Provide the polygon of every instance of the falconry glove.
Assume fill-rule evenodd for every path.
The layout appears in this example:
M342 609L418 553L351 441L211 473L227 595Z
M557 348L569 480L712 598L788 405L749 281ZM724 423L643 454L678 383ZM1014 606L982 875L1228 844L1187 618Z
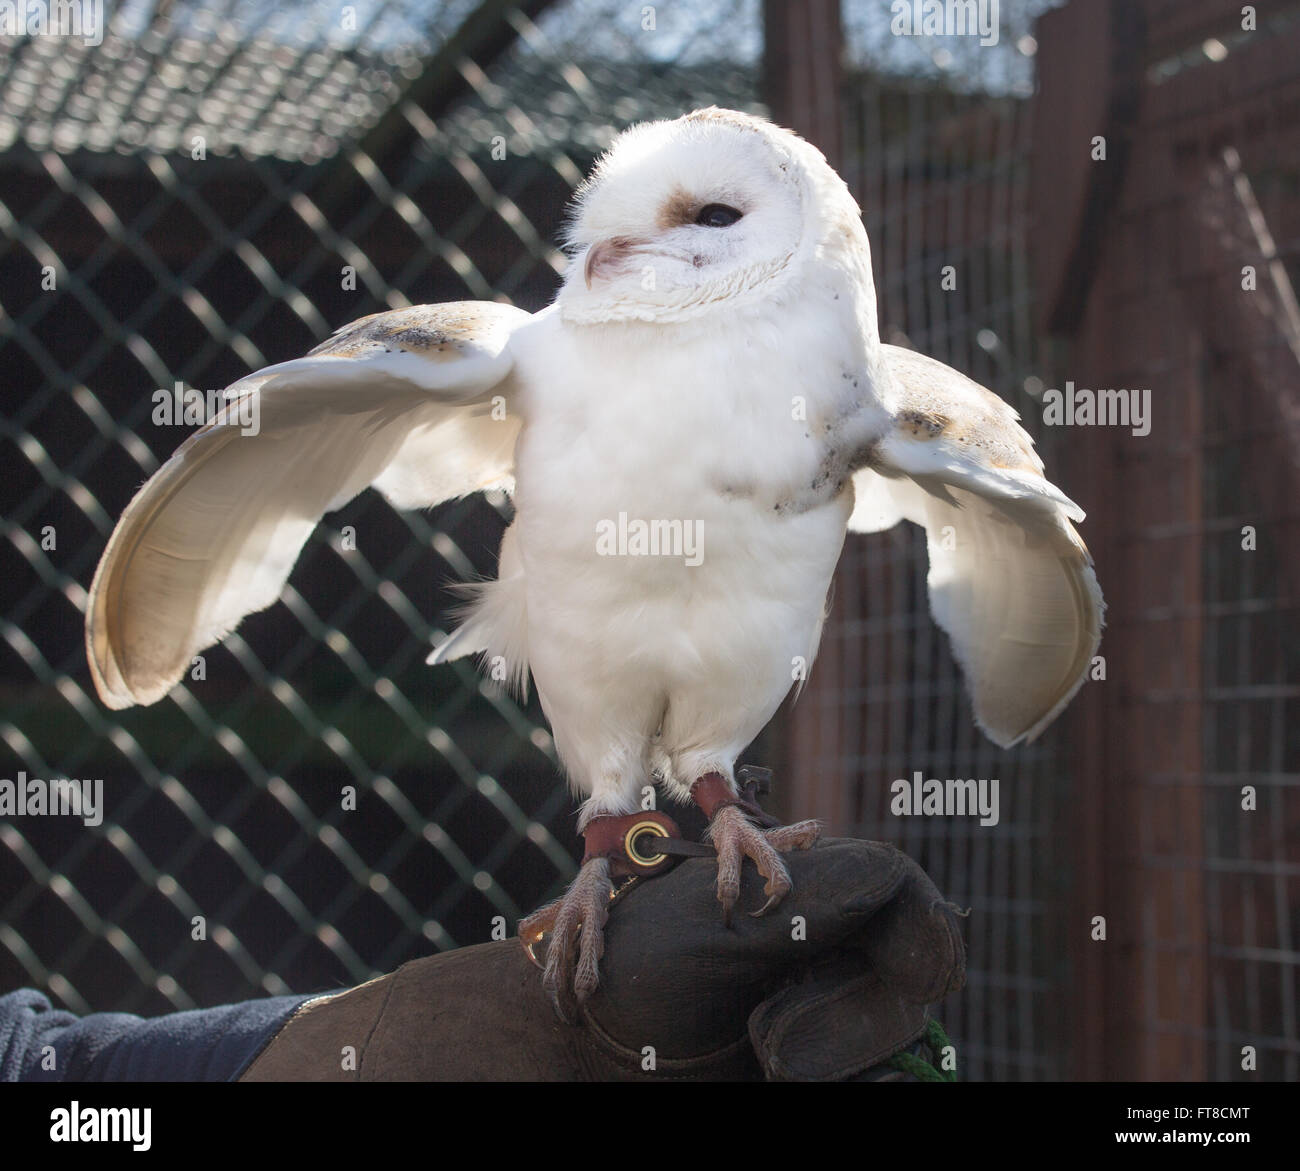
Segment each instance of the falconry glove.
M707 859L688 859L664 876L635 882L620 891L608 917L600 987L576 1012L577 1025L559 1022L526 951L516 940L472 946L409 963L391 975L302 1006L250 1067L242 1080L872 1080L891 1075L890 1058L915 1047L928 1029L929 1007L963 984L965 953L954 910L916 863L889 844L833 838L788 857L795 885L778 912L759 917L739 913L730 928L718 922L715 866ZM738 910L753 912L766 902L757 873L745 867Z

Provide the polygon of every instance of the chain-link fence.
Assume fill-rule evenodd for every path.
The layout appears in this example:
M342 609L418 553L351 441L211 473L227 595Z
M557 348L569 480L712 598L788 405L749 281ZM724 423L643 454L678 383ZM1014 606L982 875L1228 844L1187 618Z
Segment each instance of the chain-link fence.
M378 309L470 297L541 308L557 286L559 226L570 193L619 127L711 103L761 111L765 17L760 0L654 5L607 0L449 0L441 4L177 3L115 9L102 45L46 36L0 41L0 351L8 394L0 614L0 776L103 778L103 824L62 817L0 818L0 989L36 985L74 1010L160 1011L353 984L420 954L485 940L559 890L575 870L572 805L537 704L518 705L461 663L431 671L423 662L457 598L446 586L492 570L509 503L477 500L410 515L367 492L317 529L275 608L251 617L158 706L114 715L94 698L82 649L82 610L93 569L123 505L191 428L158 412L155 390L222 388L253 368L301 354L339 325ZM1046 339L1040 250L1062 239L1032 176L1057 143L1036 117L1036 19L1065 0L1002 0L997 41L893 35L888 3L847 0L838 164L865 210L886 340L905 340L994 388L1020 410L1055 480L1085 506L1111 609L1108 692L1086 687L1070 719L1034 745L1003 754L978 734L946 641L927 613L924 539L911 528L849 540L817 668L775 737L784 812L827 817L835 831L897 841L969 915L969 984L941 1010L970 1078L1051 1078L1115 1068L1089 1061L1090 1028L1117 1054L1134 1038L1187 1037L1214 1058L1191 1072L1233 1077L1243 1034L1294 1076L1296 946L1295 691L1278 631L1294 626L1293 560L1278 542L1247 569L1202 539L1250 515L1290 516L1240 477L1252 434L1229 410L1225 366L1197 392L1207 432L1163 431L1170 455L1205 449L1205 477L1143 529L1105 486L1133 457L1042 423L1041 390L1078 374L1098 327L1072 353ZM932 777L999 777L999 824L890 816L889 783L919 770ZM1297 242L1292 155L1270 173L1259 150L1283 150L1286 117L1276 113L1253 162L1282 259L1294 275ZM1144 551L1194 534L1204 591L1192 601L1142 603L1144 583L1161 575ZM1135 710L1171 723L1184 668L1218 707L1186 720L1195 759L1156 737L1143 757ZM1246 830L1233 803L1250 777L1275 802ZM1162 206L1151 192L1122 222L1132 255ZM1137 627L1209 617L1146 655ZM1102 959L1085 944L1091 915L1108 914L1121 941ZM1141 314L1114 309L1117 362L1131 353ZM1182 340L1160 332L1143 353L1182 412L1160 363ZM1182 966L1173 996L1161 955ZM1174 1068L1131 1063L1127 1077Z
M113 13L102 46L49 36L6 42L0 72L0 299L7 389L2 651L4 776L103 778L103 824L89 830L73 818L6 818L0 825L0 986L38 985L75 1010L165 1011L266 993L354 984L425 951L484 940L558 890L575 870L571 806L540 711L499 693L464 663L433 671L422 663L455 599L444 585L491 570L507 502L464 502L428 516L395 512L372 493L327 519L306 548L280 605L245 622L163 704L115 716L92 696L80 635L86 587L113 522L137 487L188 431L156 405L153 389L224 387L248 369L300 354L341 324L378 309L460 298L502 298L535 310L552 296L562 262L554 243L569 194L619 127L707 102L756 109L758 6L730 1L648 18L637 5L583 0L561 3L381 4L352 10L329 4L176 4L146 17L129 8Z
M1135 37L1117 22L1103 40L1072 17L1053 38L1053 60L1076 74L1059 78L1066 90L1094 71L1108 44L1136 39L1142 52L1109 57L1129 94L1124 117L1096 131L1128 147L1126 174L1112 192L1092 284L1080 302L1067 374L1083 387L1150 387L1150 432L1136 436L1121 428L1078 428L1068 451L1072 475L1090 502L1099 565L1109 579L1108 679L1082 696L1079 774L1088 779L1088 807L1076 797L1078 856L1092 859L1075 914L1108 916L1108 948L1079 947L1074 984L1092 994L1105 1027L1093 1030L1113 1069L1141 1077L1294 1080L1300 1075L1300 746L1298 712L1296 488L1300 463L1300 181L1300 7L1286 4L1255 10L1203 0L1144 0ZM1041 161L1050 167L1060 151L1048 141Z
M953 1036L961 1039L963 1076L978 1079L1044 1079L1064 1076L1067 1055L1059 1006L1069 984L1060 905L1066 879L1059 869L1061 796L1070 779L1058 729L1034 745L1002 752L979 733L946 638L928 613L926 540L921 530L906 524L882 534L850 538L836 578L834 600L816 670L793 713L788 766L800 787L823 794L817 811L850 835L893 841L918 860L953 900L967 908L968 985L940 1010ZM935 356L999 392L1019 410L1055 475L1054 453L1033 398L1048 353L1035 322L1029 247L1029 163L1032 149L1033 19L1051 3L1005 5L997 45L981 47L973 37L899 38L866 6L847 6L846 36L854 68L845 79L845 144L841 170L862 206L872 245L883 337ZM900 818L890 813L892 782L920 770L925 778L998 778L1000 816L993 826L965 817Z
M899 67L918 42L889 36L877 18L846 22L863 74L847 77L844 173L862 202L873 249L883 328L992 387L1018 409L1046 460L1049 475L1090 513L1083 526L1109 606L1101 659L1068 714L1035 745L1001 753L974 730L959 673L925 606L925 539L910 527L848 542L816 671L791 717L787 771L811 808L847 832L898 841L954 900L968 906L969 986L942 1008L972 1078L1295 1079L1300 1052L1297 1012L1300 894L1295 647L1295 499L1300 342L1296 103L1300 90L1300 12L1277 10L1255 20L1235 5L1147 0L1117 6L1074 0L1033 29L1007 4L1000 48L979 51L968 37L934 43L918 68ZM990 828L966 818L900 818L890 811L890 782L917 772L936 778L999 778L1001 821ZM1044 426L1044 389L1147 387L1150 427ZM1029 62L1041 62L1034 33L1052 23L1051 56L1035 89ZM1073 344L1048 341L1046 322Z

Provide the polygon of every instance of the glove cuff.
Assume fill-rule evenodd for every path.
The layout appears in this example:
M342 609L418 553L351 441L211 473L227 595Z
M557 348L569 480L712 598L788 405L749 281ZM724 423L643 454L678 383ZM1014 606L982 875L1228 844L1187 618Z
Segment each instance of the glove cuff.
M763 1071L768 1080L837 1081L856 1078L916 1042L925 1032L929 1017L926 1005L913 1003L885 985L873 971L846 980L841 974L783 989L758 1006L749 1018L748 1033Z

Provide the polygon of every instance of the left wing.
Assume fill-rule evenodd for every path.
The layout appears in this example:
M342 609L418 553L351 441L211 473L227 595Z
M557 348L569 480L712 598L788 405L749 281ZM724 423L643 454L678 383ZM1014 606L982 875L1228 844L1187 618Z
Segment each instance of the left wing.
M416 307L373 315L348 325L304 358L268 367L234 384L225 394L230 401L209 424L190 436L138 492L115 527L91 585L86 614L86 649L96 689L110 709L152 703L165 696L189 668L194 654L224 637L247 615L275 602L307 538L324 512L339 508L371 484L401 508L426 506L494 486L511 486L518 417L503 407L511 391L510 335L531 316L507 305L468 302Z
M855 508L848 525L852 531L879 531L905 519L925 527L930 561L928 584L932 615L949 636L971 694L977 723L992 740L1003 747L1034 740L1058 715L1081 686L1099 643L1105 606L1087 549L1071 522L1084 519L1083 511L1043 477L1043 466L1013 409L997 396L942 363L912 351L885 344L883 349L895 396L892 426L871 450L868 464L854 474Z

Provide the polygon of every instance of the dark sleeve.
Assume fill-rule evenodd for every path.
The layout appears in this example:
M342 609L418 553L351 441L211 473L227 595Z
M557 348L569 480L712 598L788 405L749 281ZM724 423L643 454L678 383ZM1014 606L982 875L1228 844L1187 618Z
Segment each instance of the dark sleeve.
M29 988L0 996L0 1081L227 1081L236 1079L302 1003L315 997L300 995L282 996L149 1018L122 1013L102 1013L79 1017L68 1011L55 1009L44 995Z

